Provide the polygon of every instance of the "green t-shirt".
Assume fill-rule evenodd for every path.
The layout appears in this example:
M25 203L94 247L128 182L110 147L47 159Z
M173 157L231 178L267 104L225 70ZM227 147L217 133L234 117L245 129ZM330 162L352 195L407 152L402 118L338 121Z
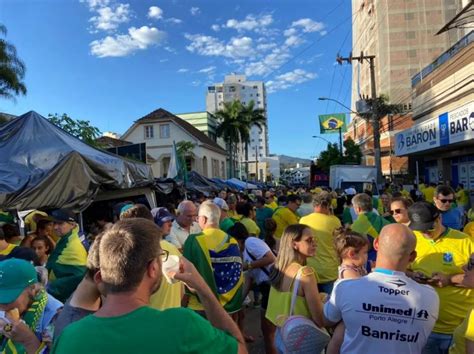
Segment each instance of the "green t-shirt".
M206 320L191 310L183 308L176 308L162 311L146 307L142 307L132 312L121 316L106 318L91 315L66 327L54 344L52 352L58 354L108 353L121 354L138 353L142 354L169 353L177 354L182 353L222 353L229 354L238 352L237 340L225 332L215 328Z
M233 225L234 227L235 222L232 218L228 217L220 221L219 227L222 231L227 232Z

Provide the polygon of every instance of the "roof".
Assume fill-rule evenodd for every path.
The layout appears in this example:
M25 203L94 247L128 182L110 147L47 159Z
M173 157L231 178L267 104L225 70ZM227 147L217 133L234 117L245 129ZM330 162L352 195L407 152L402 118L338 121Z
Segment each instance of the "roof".
M125 137L137 124L142 124L169 121L173 122L199 141L208 148L215 151L225 155L227 154L226 150L222 149L219 145L205 134L191 124L186 121L167 111L164 109L160 108L137 120L134 124L124 135Z
M106 148L115 147L119 147L134 144L131 142L119 139L117 139L107 136L102 136L98 138L95 141L101 145L108 147Z

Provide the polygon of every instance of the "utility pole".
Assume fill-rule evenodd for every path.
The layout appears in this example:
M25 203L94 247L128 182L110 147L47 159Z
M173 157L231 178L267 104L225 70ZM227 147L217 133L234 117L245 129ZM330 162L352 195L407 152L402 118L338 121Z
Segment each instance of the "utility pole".
M373 131L374 155L375 165L377 172L377 184L380 185L383 179L382 174L381 158L380 145L380 122L378 114L378 109L376 89L375 76L375 67L374 63L375 55L365 55L362 51L359 57L354 57L351 52L349 58L346 58L337 55L336 60L340 65L345 61L351 65L353 60L357 60L361 63L363 63L365 59L370 65L371 87L371 93L372 105L371 109L372 116L370 120L372 125Z
M255 155L256 171L256 182L260 181L259 180L258 165L258 145L256 145L255 148Z

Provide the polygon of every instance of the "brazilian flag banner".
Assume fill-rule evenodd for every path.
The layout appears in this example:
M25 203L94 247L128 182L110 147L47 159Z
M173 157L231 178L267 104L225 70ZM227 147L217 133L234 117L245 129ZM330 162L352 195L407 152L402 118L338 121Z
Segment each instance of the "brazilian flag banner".
M346 132L346 122L345 118L346 118L344 113L339 113L337 114L333 114L319 115L320 131L321 134L336 133L341 129L341 132Z

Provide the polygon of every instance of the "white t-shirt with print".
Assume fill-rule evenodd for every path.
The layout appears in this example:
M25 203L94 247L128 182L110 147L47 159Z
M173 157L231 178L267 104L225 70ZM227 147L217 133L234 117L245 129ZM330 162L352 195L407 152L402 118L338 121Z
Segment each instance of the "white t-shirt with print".
M433 288L427 285L420 285L402 273L377 268L373 273L358 279L341 280L336 282L330 300L324 305L324 315L330 322L338 322L343 319L345 327L344 341L341 347L341 353L366 354L374 353L393 354L421 353L438 317L439 305L439 297Z
M263 258L267 253L271 251L268 245L262 240L256 237L248 237L245 241L245 249L243 254L243 258L244 262L253 262L254 260L249 256L249 252L254 256L256 260ZM254 279L257 284L264 282L269 281L269 278L261 268L257 268L255 269L251 269L248 274ZM268 266L264 268L266 268L268 273L270 273L270 267Z

